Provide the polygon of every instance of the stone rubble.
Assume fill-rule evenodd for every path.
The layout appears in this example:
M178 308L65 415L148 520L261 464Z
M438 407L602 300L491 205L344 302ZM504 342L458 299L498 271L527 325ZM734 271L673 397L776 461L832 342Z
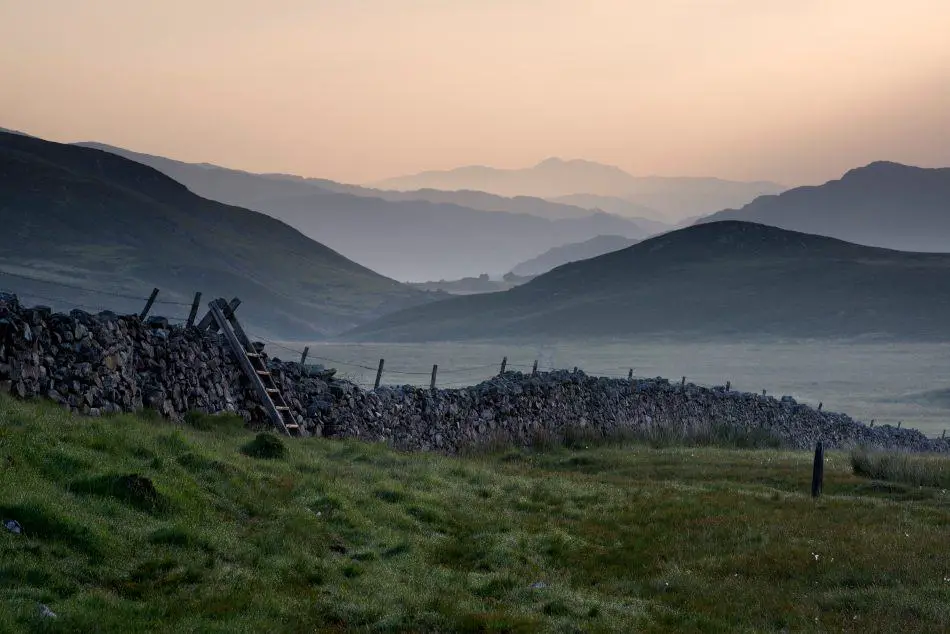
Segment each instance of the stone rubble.
M448 390L406 386L365 390L335 376L335 370L268 359L268 364L298 420L313 435L383 442L402 450L430 450L451 453L494 440L527 446L544 435L556 437L581 427L609 434L656 428L704 430L715 424L743 431L764 431L790 448L811 449L820 439L828 449L858 446L933 452L950 452L950 439L929 439L917 430L886 425L871 427L842 414L820 411L791 399L738 392L722 387L708 388L660 379L614 379L590 376L582 372L557 371L534 376L511 371L471 387ZM15 296L0 294L0 390L22 398L45 397L77 413L93 416L150 408L175 421L189 411L236 412L253 426L268 425L262 408L221 336L170 325L166 319L152 318L143 323L138 317L102 313L95 315L76 310L67 314L53 314L47 307L22 308Z

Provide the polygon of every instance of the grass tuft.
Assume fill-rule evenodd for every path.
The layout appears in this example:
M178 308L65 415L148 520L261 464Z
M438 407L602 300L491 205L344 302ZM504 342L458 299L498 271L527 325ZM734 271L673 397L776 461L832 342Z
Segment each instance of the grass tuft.
M158 492L150 479L137 474L110 474L77 481L70 487L72 492L79 494L86 494L97 495L114 498L139 510L149 512L156 512L164 510L168 504L165 498Z
M905 452L882 452L857 449L851 452L850 459L854 474L862 477L889 482L909 484L915 486L950 488L950 458L944 456L913 454Z
M241 452L250 457L261 459L280 459L284 457L286 453L286 449L282 441L276 436L267 432L260 432L253 440L246 444L241 448Z

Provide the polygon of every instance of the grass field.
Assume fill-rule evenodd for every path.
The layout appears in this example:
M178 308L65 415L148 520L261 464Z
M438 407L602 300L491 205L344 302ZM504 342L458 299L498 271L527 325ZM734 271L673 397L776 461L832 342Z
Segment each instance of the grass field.
M233 419L197 419L189 427L138 417L75 419L48 405L0 399L0 520L17 520L25 531L19 535L0 529L0 632L37 631L101 632L414 631L523 632L744 631L946 631L950 624L950 559L945 544L950 522L950 496L945 489L897 482L905 471L869 458L861 467L896 481L884 482L854 475L851 455L828 454L823 498L810 498L811 455L778 451L623 446L503 452L466 458L400 454L377 445L322 440L284 441L282 457L260 457L262 446ZM39 603L49 607L57 618L39 617Z

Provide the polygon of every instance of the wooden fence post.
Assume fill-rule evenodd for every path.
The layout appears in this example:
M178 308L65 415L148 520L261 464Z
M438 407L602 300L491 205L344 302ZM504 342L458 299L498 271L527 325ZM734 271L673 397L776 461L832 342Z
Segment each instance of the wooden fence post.
M632 381L633 377L633 370L631 367L628 372L628 381Z
M382 375L384 366L384 358L380 358L378 368L374 384L374 389L378 389L380 385Z
M430 389L434 391L436 386L436 382L437 376L438 365L434 363L432 370L430 386Z
M532 372L532 376L536 376L537 375L538 367L538 362L536 359L533 364Z
M941 438L944 439L946 438L946 429L944 429L942 433L942 434Z
M686 377L684 376L683 375L681 382L681 389L684 390L685 390L686 381Z
M576 366L574 366L573 370L573 374L576 374L578 370L578 367Z
M309 347L305 346L301 356L300 363L301 366L305 366L306 361L309 351Z
M813 466L812 489L811 488L812 497L818 497L821 493L823 481L823 446L821 441L819 441L816 446Z
M731 381L728 381L727 379L726 386L726 391L731 391Z
M159 292L159 288L154 288L145 306L138 317L142 320L144 320L148 314Z
M501 364L500 368L499 375L503 375L505 373L507 362L507 356L505 356L502 361Z
M820 412L822 411L823 403L824 402L820 402L818 406L817 411Z
M767 392L764 388L762 391L762 395L763 397L766 396Z
M194 299L189 315L186 325L187 328L191 328L194 324L195 319L198 311L202 294L201 292L197 292Z

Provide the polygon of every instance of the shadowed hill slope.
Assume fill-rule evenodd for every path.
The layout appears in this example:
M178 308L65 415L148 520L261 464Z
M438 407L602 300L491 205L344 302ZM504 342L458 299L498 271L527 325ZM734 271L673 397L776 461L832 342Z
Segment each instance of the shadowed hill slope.
M162 298L190 299L195 291L203 291L207 301L217 295L241 297L245 304L240 311L248 321L272 333L290 336L320 337L343 330L393 309L428 300L430 296L404 286L360 266L270 216L200 198L179 183L149 167L103 151L49 142L21 135L0 133L0 269L95 289L147 293L153 285L162 289ZM85 298L70 289L0 275L0 285L25 296L55 294L67 304ZM108 300L105 307L115 308L115 301Z
M514 267L511 272L515 275L524 277L540 275L566 263L588 259L632 246L639 241L621 236L609 235L602 235L580 243L573 243L551 249Z
M755 336L826 337L880 335L898 338L947 339L946 323L950 316L950 255L908 253L868 247L757 224L728 221L696 226L651 238L626 249L560 267L524 285L502 293L456 298L393 314L347 333L347 339L394 341L551 337L621 337L652 333L694 336Z

